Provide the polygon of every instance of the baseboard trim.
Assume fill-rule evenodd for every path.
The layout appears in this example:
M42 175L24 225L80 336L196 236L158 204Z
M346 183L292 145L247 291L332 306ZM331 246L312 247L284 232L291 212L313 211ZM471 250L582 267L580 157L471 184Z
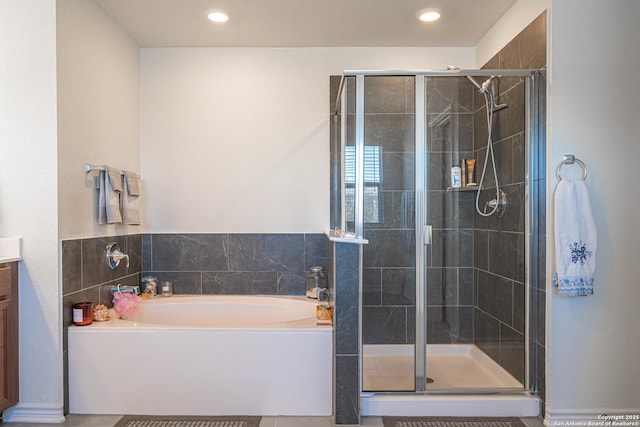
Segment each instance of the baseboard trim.
M4 422L41 423L61 423L65 421L63 406L54 404L18 403L17 405L4 411L3 416Z

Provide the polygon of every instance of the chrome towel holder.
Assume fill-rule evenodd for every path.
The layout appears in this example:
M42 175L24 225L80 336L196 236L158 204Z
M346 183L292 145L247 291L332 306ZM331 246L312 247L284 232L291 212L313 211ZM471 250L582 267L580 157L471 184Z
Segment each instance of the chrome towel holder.
M577 163L582 169L582 180L586 182L587 176L587 168L584 162L577 158L572 154L564 155L564 160L557 166L556 171L556 175L558 180L562 180L561 170L562 166L567 165L571 165Z
M87 163L85 165L85 173L89 173L93 171L104 171L107 169L103 166L94 165ZM120 175L124 175L125 173L126 172L122 171L121 170ZM137 173L136 176L138 176L138 180L139 178L139 177Z

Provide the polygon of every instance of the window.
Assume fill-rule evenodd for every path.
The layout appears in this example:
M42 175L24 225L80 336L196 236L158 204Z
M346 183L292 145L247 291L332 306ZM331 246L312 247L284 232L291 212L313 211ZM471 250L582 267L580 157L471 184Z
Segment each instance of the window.
M363 214L365 223L383 223L383 207L381 190L382 178L382 171L381 146L364 145L364 199ZM354 218L355 214L354 210L356 158L355 153L355 146L347 146L345 149L345 184L346 218Z

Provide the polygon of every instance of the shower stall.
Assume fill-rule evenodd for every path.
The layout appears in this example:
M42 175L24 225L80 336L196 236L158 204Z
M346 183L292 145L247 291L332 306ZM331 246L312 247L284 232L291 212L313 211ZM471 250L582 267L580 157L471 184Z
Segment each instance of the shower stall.
M346 71L334 82L335 112L332 119L331 227L343 235L366 239L360 262L359 341L359 386L362 415L429 415L429 400L439 405L434 415L446 415L447 402L453 403L451 416L466 413L456 400L463 397L470 406L469 415L537 415L539 366L535 343L539 325L532 283L537 283L539 242L540 184L544 174L544 133L539 123L544 120L544 80L537 70L462 70L454 66L442 71ZM470 166L464 173L461 187L452 185L452 167ZM490 400L498 401L497 410L487 410Z

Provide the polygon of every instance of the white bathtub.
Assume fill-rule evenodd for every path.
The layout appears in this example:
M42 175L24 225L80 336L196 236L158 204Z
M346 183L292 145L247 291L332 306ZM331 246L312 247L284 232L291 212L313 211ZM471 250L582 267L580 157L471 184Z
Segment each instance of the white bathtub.
M331 327L315 327L315 303L302 297L244 296L176 296L169 298L156 297L152 300L144 300L132 318L68 328L69 382L69 408L71 413L87 414L230 415L293 415L326 416L332 413L332 338Z

